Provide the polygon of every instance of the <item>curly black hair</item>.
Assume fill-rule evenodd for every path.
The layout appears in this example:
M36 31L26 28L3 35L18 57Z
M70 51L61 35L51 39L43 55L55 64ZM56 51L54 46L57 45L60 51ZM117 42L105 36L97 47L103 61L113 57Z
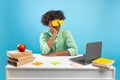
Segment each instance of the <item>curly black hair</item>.
M50 21L56 19L64 20L65 18L65 17L62 11L60 10L51 10L47 12L42 16L41 21L43 24L43 25L48 26L49 22Z

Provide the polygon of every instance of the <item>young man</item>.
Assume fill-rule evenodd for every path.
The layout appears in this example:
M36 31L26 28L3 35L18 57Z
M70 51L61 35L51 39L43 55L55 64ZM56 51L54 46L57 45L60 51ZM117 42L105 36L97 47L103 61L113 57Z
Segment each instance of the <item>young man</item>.
M45 32L43 32L40 36L40 46L42 51L42 55L49 56L74 56L78 54L78 50L74 40L71 33L67 30L62 30L61 29L60 30L61 26L64 22L65 17L62 11L58 10L54 11L56 10L51 10L47 12L42 16L41 22L44 23L42 24L49 27L49 31Z

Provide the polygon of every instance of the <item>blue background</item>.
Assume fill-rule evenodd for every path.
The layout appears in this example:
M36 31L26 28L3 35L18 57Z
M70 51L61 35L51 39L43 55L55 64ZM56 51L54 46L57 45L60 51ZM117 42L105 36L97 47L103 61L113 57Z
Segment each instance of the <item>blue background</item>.
M120 28L120 0L0 0L0 80L5 80L6 75L5 74L5 67L7 63L6 59L7 61L6 51L11 50L15 50L17 45L17 44L22 43L26 44L27 48L33 51L33 53L41 53L40 47L39 44L39 36L43 31L48 30L48 28L43 26L41 22L40 21L42 15L49 10L62 10L66 16L65 25L61 28L66 29L67 29L71 31L78 47L79 51L80 54L85 53L86 47L86 43L91 42L102 41L103 43L102 52L102 56L108 58L114 59L115 61L114 65L116 68L116 80L120 79Z

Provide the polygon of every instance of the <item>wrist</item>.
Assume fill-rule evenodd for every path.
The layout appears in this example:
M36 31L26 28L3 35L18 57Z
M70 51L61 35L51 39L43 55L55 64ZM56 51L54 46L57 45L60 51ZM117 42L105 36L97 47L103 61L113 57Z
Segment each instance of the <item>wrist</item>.
M53 33L53 36L56 36L57 34L58 33Z

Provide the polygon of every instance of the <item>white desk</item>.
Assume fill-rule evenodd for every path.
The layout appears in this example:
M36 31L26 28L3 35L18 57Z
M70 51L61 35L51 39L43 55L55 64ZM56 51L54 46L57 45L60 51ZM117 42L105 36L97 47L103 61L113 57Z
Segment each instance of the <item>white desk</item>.
M98 68L92 66L91 64L87 65L82 65L79 67L75 67L69 64L73 63L70 61L69 60L70 57L74 57L72 56L66 56L68 57L64 56L50 57L41 56L40 54L34 54L35 58L34 62L35 61L39 61L44 63L43 64L39 66L32 65L32 63L28 63L28 64L18 67L14 67L14 66L8 64L6 67L6 80L116 80L114 79L115 77L115 67L112 66L109 70L102 70ZM54 65L50 63L54 61L58 61L62 64L56 65Z

